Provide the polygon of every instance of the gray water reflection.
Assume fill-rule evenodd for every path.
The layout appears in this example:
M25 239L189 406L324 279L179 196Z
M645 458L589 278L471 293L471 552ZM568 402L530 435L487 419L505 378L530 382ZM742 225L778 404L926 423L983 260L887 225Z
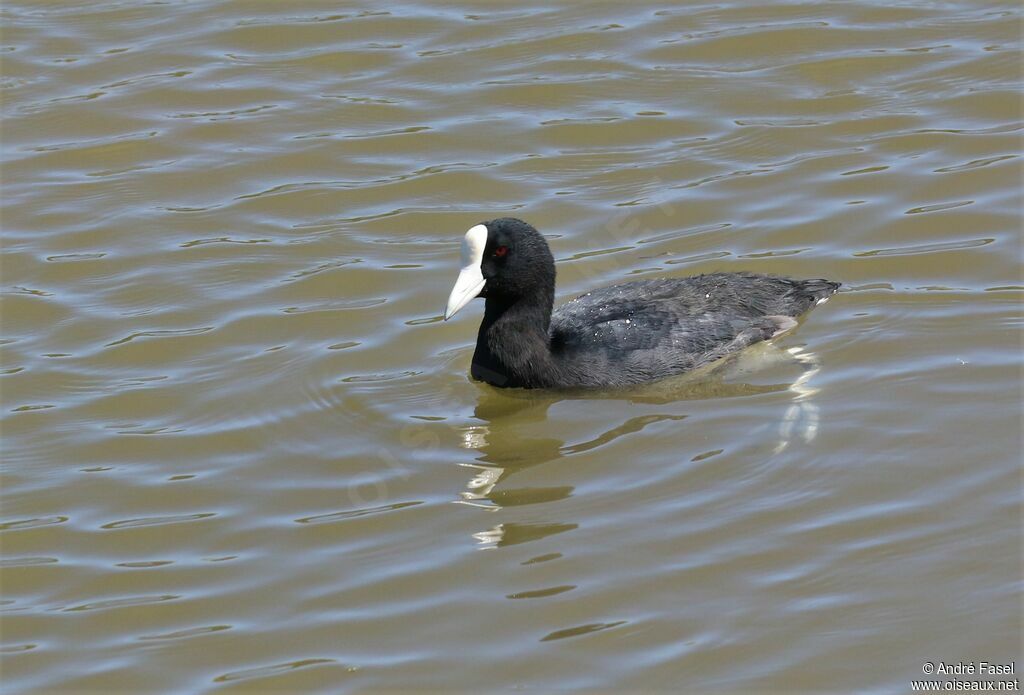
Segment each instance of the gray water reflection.
M479 453L474 462L458 463L474 472L456 502L492 512L508 507L557 502L572 495L575 486L508 487L509 479L531 468L589 452L661 422L684 422L686 414L649 414L631 418L589 440L571 443L555 437L541 437L531 433L548 422L548 412L554 404L570 400L586 405L586 400L599 399L663 405L710 399L737 398L769 393L791 392L791 403L776 425L773 452L779 454L797 439L807 444L815 438L819 425L819 410L813 399L819 390L810 383L822 368L816 355L799 347L781 348L769 342L689 374L626 390L585 390L552 394L544 391L500 390L481 383L473 419L479 422L460 428L462 447ZM757 384L739 380L786 366L799 368L798 376L790 383ZM472 534L487 549L509 544L506 525L500 524ZM570 530L563 524L534 524L529 532L516 526L519 539L548 536L546 529Z

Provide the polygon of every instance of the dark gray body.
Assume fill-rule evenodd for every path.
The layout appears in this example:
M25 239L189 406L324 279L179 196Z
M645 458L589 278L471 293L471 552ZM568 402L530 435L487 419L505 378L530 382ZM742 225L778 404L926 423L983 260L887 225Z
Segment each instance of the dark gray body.
M625 383L635 383L689 371L795 326L795 318L835 292L838 284L820 280L803 281L744 273L717 273L689 278L640 281L596 290L560 306L553 312L550 330L552 352L569 361L584 360L598 370L617 371Z
M537 387L610 386L634 384L688 372L794 327L796 318L836 292L840 284L821 279L801 280L747 273L715 273L687 278L638 281L594 290L553 309L544 345L547 351L535 350L538 337L523 325L502 326L506 313L489 326L486 316L474 357L473 376L499 386ZM509 351L519 351L519 358L511 357Z

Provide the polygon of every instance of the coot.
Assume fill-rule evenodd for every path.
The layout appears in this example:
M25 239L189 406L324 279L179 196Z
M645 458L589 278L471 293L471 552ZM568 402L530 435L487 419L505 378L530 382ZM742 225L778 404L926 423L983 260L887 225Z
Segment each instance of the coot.
M545 238L529 224L516 218L501 218L479 224L468 230L461 244L462 267L443 314L446 321L478 295L486 300L471 369L472 377L500 387L551 388L629 385L687 372L795 327L795 318L833 295L841 284L823 279L800 280L749 273L711 273L688 278L641 280L593 290L554 309L555 263Z

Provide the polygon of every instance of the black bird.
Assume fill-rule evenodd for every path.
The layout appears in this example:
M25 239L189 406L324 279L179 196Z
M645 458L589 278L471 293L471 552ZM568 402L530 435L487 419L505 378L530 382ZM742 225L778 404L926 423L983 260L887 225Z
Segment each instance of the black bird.
M684 373L764 340L769 340L796 326L795 318L832 296L841 284L823 279L800 280L749 273L713 273L678 279L641 280L593 290L553 309L556 270L554 260L546 241L534 227L517 218L501 218L479 224L468 230L462 243L462 269L450 295L444 316L445 321L479 295L487 300L470 372L474 378L502 387L546 388L624 386Z

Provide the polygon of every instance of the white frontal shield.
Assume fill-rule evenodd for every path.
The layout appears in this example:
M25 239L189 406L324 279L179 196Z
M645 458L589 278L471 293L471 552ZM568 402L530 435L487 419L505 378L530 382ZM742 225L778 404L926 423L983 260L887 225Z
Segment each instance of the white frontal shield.
M481 265L488 236L488 229L483 224L472 227L468 230L462 242L461 251L461 259L462 267L447 303L444 319L447 320L467 304L481 292L486 282L481 271Z

